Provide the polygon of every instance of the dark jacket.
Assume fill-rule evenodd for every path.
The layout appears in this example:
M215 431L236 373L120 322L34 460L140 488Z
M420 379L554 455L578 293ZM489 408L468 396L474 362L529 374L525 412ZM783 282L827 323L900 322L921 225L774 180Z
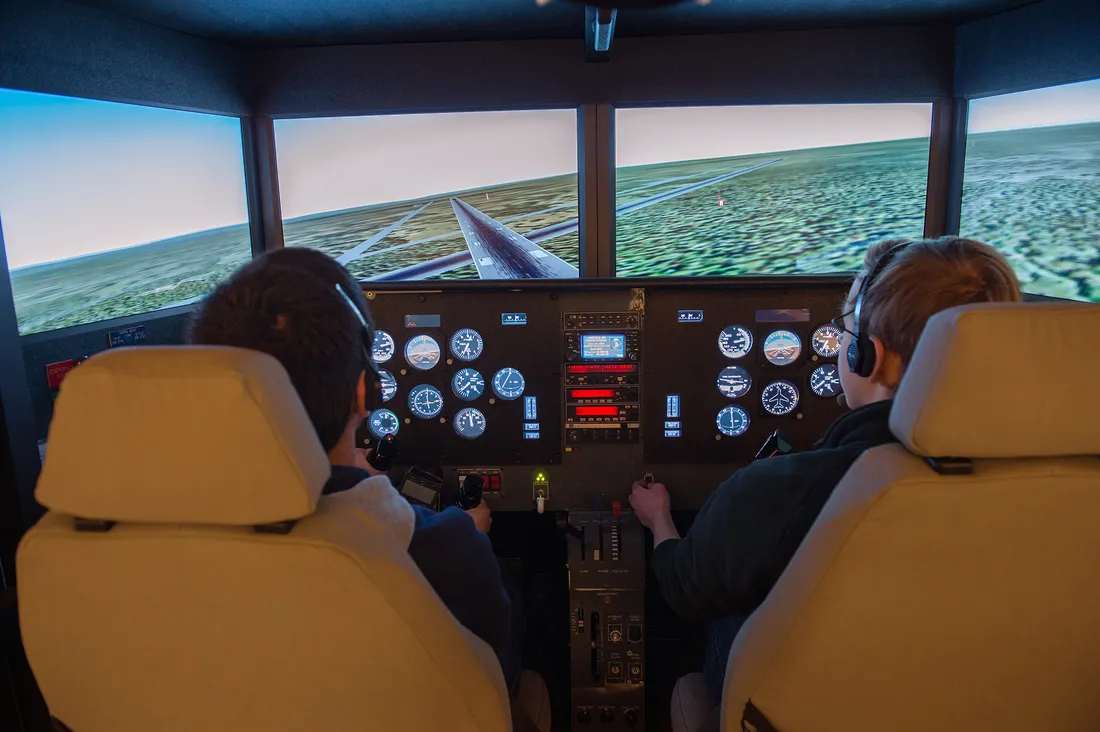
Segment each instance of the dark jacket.
M863 406L838 418L812 450L757 461L738 471L718 487L703 506L684 539L665 541L654 549L651 565L665 599L676 613L688 620L715 620L707 650L706 677L712 697L719 698L726 659L736 633L745 619L761 604L786 567L844 474L865 449L896 441L888 426L891 400Z
M437 513L428 508L414 505L415 526L408 552L428 582L454 617L469 630L491 646L501 661L507 677L519 672L508 659L511 627L511 603L503 583L500 567L487 536L478 531L471 517L457 507L449 507ZM322 492L327 495L349 489L371 476L363 469L346 466L333 466L331 475Z

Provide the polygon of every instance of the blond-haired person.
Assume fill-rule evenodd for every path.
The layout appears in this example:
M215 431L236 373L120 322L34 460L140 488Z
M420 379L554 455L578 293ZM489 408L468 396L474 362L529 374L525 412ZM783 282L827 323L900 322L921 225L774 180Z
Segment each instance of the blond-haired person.
M837 419L811 450L754 462L722 483L699 512L689 532L681 539L670 514L668 493L664 485L635 483L630 501L641 523L653 532L655 546L651 563L663 595L673 610L687 620L710 621L704 669L708 694L719 704L728 653L744 620L762 603L783 572L843 475L864 450L896 440L887 426L892 400L928 319L940 310L971 303L1021 300L1019 284L1008 262L989 245L951 236L937 240L884 242L871 247L834 323L843 330L838 369L850 411Z

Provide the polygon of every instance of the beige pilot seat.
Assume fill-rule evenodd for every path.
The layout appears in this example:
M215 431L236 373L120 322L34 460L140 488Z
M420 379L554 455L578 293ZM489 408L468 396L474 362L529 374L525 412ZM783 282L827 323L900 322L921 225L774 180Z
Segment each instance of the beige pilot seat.
M955 730L1091 732L1100 729L1100 378L1100 307L1059 303L962 306L940 313L929 321L893 406L889 426L902 443L870 449L849 469L773 591L742 628L730 653L722 709L710 710L699 674L681 678L673 696L674 729L679 732L707 729L796 732L917 732Z
M25 536L18 551L19 612L27 656L53 716L74 732L377 730L459 730L503 732L511 728L508 697L498 661L489 646L461 627L441 603L390 528L349 503L318 497L330 472L326 457L284 369L272 357L240 348L126 348L98 355L73 371L64 382L50 430L49 453L35 496L50 511Z

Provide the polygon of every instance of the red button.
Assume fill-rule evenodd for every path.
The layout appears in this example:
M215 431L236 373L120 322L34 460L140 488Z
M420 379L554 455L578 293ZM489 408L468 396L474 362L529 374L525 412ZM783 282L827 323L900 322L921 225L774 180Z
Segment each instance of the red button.
M612 502L612 511L614 519L620 519L622 510L621 506L621 502L615 501L617 502Z
M500 490L500 475L491 475L490 478L490 490Z

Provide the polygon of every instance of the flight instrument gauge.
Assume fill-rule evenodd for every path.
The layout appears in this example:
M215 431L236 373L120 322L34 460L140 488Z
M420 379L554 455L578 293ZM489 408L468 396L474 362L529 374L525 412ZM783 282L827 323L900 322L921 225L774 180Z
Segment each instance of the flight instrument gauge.
M516 399L523 394L525 387L525 383L524 378L518 369L507 367L496 372L493 378L492 383L493 390L500 399L511 400Z
M768 335L764 343L764 353L768 361L775 365L781 366L788 365L795 362L801 354L802 346L800 338L793 332L786 330L777 330Z
M840 330L835 325L828 324L820 327L815 331L812 337L812 346L815 352L820 356L826 358L832 358L838 355L841 347L840 342L842 334Z
M720 392L728 398L735 399L741 397L750 390L752 382L751 377L746 369L740 366L730 366L723 369L720 373L717 382L717 386Z
M408 398L408 405L415 416L424 419L435 417L442 411L443 401L441 393L433 386L422 384L411 389Z
M430 370L438 364L441 354L439 345L435 339L427 335L417 335L408 341L404 350L406 361L414 368L420 370Z
M400 422L395 413L387 409L378 409L371 412L369 423L369 429L372 435L377 439L381 439L388 435L396 435L400 427Z
M464 408L457 413L454 419L453 424L455 431L461 438L473 440L479 437L485 432L486 426L486 419L483 413L477 409L473 408Z
M823 364L815 369L811 374L810 379L810 385L813 392L820 397L835 397L841 393L842 388L838 373L837 367L832 364Z
M716 422L718 430L724 435L732 437L740 436L746 432L750 423L750 418L746 411L740 407L735 405L730 405L719 411Z
M393 357L395 350L395 344L391 335L387 332L383 330L376 331L372 347L372 358L377 363L384 363L388 361Z
M720 332L718 339L718 346L721 353L729 359L739 359L748 354L753 344L753 335L747 328L733 324Z
M786 415L794 411L799 401L799 393L794 384L785 380L780 380L772 383L765 387L762 393L762 404L769 413L778 416Z
M388 371L380 369L379 374L381 389L381 397L383 402L388 402L396 395L398 388L397 382L391 373Z
M465 401L472 401L478 398L484 393L485 385L485 381L482 375L474 369L470 368L464 368L455 373L451 381L452 389L456 396Z
M450 350L455 357L463 361L473 361L481 355L484 345L482 337L476 330L464 328L453 334L450 340Z

